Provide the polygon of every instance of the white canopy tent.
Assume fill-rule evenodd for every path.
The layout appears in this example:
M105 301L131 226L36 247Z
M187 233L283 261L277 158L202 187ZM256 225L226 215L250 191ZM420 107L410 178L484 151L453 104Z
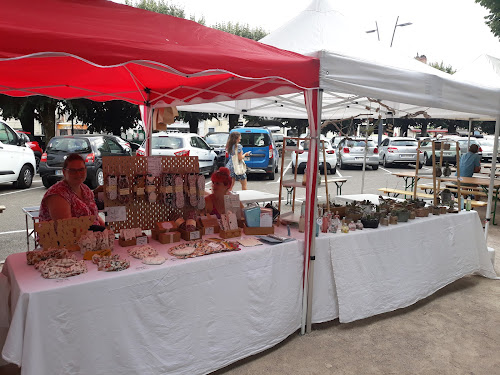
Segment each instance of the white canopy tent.
M414 59L402 56L376 42L367 40L366 36L352 29L349 22L329 4L328 0L314 0L307 8L292 20L261 40L261 42L284 49L320 58L320 83L321 93L308 103L318 103L317 117L313 120L315 124L323 120L357 117L368 112L379 113L383 118L390 112L393 117L416 116L461 119L491 120L496 118L497 134L500 127L500 88L471 83L433 68ZM190 111L228 113L287 118L308 118L303 96L291 94L264 98L177 107L179 110ZM317 141L319 126L310 126L311 145L308 157L308 172L307 181L316 186L318 160ZM311 223L315 220L316 193L307 191L307 213L312 212ZM306 274L310 278L313 271L313 263L309 269L309 260L314 258L314 246L312 246L310 257L306 257ZM311 283L307 292L307 280L303 298L308 299L307 306L311 309ZM487 217L489 222L492 193L491 184ZM307 331L310 331L310 309L307 314ZM314 244L314 236L309 240ZM306 232L306 243L309 236Z

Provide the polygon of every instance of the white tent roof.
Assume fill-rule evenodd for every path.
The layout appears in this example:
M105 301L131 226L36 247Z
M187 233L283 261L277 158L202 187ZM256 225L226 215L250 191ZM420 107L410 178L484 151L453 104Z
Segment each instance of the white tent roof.
M261 40L261 42L284 49L300 53L319 57L321 63L320 76L320 87L324 90L322 112L322 119L336 119L364 115L381 111L383 118L388 111L393 112L396 117L411 116L424 111L426 115L437 118L476 119L491 119L500 114L500 86L494 87L471 83L433 68L414 59L399 55L393 50L367 39L366 36L352 29L351 24L343 15L333 9L327 0L314 0L307 8L287 23ZM179 110L204 112L241 113L249 115L290 118L307 118L303 95L284 95L259 99L178 107Z
M500 88L500 59L483 53L470 64L455 73L453 77L476 84Z

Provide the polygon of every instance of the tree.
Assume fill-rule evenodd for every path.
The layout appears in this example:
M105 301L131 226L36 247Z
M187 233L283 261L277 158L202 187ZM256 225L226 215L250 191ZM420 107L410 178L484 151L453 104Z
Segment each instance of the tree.
M247 24L233 23L229 21L228 23L223 22L221 23L217 23L211 27L231 34L243 37L257 41L265 37L268 33L264 29L260 27L256 27L252 28Z
M441 63L433 62L428 65L437 69L452 75L453 74L456 72L456 69L452 69L454 68L450 65L445 66L443 62L444 61L439 62Z
M40 122L43 128L45 136L45 141L48 142L55 134L55 114L61 101L47 97L41 96L34 96L18 98L5 95L0 95L0 107L2 111L2 116L7 119L15 119L20 120L23 130L34 133L34 119Z
M500 2L497 0L474 0L478 3L485 8L489 9L489 14L485 18L485 22L490 28L493 34L500 39Z
M86 99L75 99L64 102L62 110L66 113L70 114L68 120L76 119L88 125L88 130L92 132L109 132L120 137L123 130L136 127L140 118L140 114L138 106L124 101L115 100L107 102L97 102Z

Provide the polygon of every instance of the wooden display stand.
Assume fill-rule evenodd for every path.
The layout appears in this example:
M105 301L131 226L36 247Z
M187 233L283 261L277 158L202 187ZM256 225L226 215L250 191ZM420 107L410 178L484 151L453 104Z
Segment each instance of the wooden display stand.
M298 161L298 154L305 151L299 147L300 141L310 141L309 137L305 138L291 137L283 137L283 156L287 149L296 152L294 176L292 180L283 180L284 176L283 174L285 170L284 161L284 157L281 160L281 171L279 192L278 209L281 214L281 209L282 188L284 187L288 189L288 194L292 193L292 210L288 213L282 214L278 218L278 223L283 222L298 222L298 216L294 215L295 209L295 204L296 188L306 188L305 179L301 181L297 181ZM330 210L329 202L328 183L328 177L326 163L326 154L324 142L323 140L319 140L322 150L323 156L323 162L326 196L327 198L326 203L328 211ZM292 139L297 142L297 146L286 146L287 141ZM319 177L317 182L320 182Z
M108 222L113 226L115 230L139 227L145 230L156 228L156 223L166 221L174 217L183 216L189 210L196 209L187 204L184 208L180 209L165 205L161 200L160 186L161 188L160 176L156 175L155 184L155 190L158 196L156 202L148 202L144 199L133 200L133 182L136 174L142 174L146 175L151 172L155 172L176 174L199 173L199 166L198 157L180 156L158 156L142 157L129 156L125 157L103 157L103 163L104 181L107 182L108 175L113 174L119 178L120 175L126 175L128 179L130 194L130 199L128 203L122 203L117 200L111 200L105 195L104 202L106 208L111 207L126 206L126 220L122 221Z
M274 234L275 230L274 231L274 226L270 227L249 227L245 226L244 225L243 230L246 235L261 235Z
M237 228L237 229L225 231L224 230L220 230L219 236L224 239L232 238L241 236L241 228Z
M211 218L201 219L199 221L200 225L204 230L204 234L208 234L206 235L218 233L220 232L220 227L217 219L215 218L209 217Z
M65 248L69 251L79 251L80 249L77 243L81 236L87 232L89 227L93 224L95 217L89 216L85 216L77 218L72 218L40 222L34 223L35 236L38 236L38 243L43 249L56 248Z

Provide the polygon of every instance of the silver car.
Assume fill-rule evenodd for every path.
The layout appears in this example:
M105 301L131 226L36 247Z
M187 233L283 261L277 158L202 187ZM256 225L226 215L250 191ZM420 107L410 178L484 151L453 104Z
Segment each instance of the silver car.
M366 153L366 165L371 167L374 171L378 169L379 165L378 149L373 140L369 139L366 144L365 138L352 138L348 137L342 139L337 146L338 153L337 154L338 164L340 169L344 169L348 166L356 165L358 166L362 166L365 152L365 147L367 148Z
M397 164L417 163L417 152L418 142L415 138L401 137L394 137L392 138L386 138L379 147L379 161L384 167L388 167ZM419 161L419 168L422 168L424 160L424 156L422 152L420 152Z
M493 153L494 139L480 139L479 141L482 151L482 160L488 161L492 161ZM499 144L498 149L498 153L497 160L500 160L500 141Z

